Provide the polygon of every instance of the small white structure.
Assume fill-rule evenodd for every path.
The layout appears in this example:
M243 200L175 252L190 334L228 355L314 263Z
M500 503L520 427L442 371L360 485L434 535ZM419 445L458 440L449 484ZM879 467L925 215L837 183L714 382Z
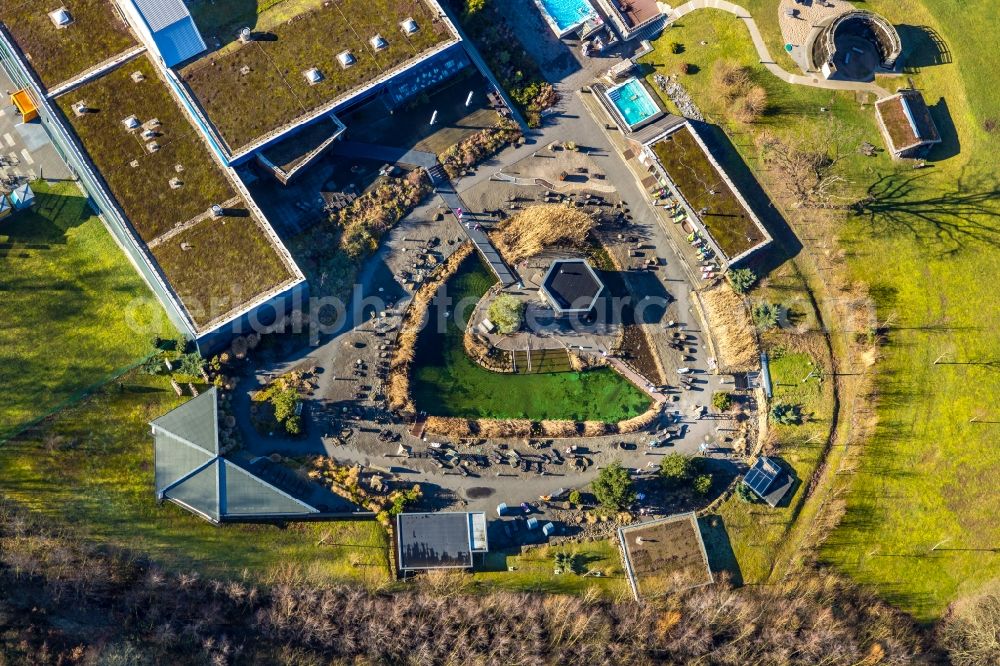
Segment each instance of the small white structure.
M72 16L65 6L48 13L49 18L57 29L62 29L67 27L75 21Z
M136 116L132 115L122 120L123 125L129 130L132 131L138 129L141 125L140 121Z
M388 47L388 41L379 34L375 34L369 41L372 47L377 51L383 50Z
M153 153L157 152L160 148L160 144L156 141L149 141L146 145L147 150L149 153Z
M87 113L89 109L85 101L80 100L74 103L71 107L73 111L75 116L79 117Z
M404 20L400 23L401 28L404 34L409 35L416 33L419 29L419 27L415 20L411 17Z
M321 82L324 78L322 73L317 67L312 67L303 73L307 81L311 85L315 85Z
M137 83L141 83L145 80L145 76L142 71L136 70L131 74L131 78L133 82Z
M345 50L337 55L337 59L340 65L345 69L351 66L356 63L356 59L352 53L348 50Z

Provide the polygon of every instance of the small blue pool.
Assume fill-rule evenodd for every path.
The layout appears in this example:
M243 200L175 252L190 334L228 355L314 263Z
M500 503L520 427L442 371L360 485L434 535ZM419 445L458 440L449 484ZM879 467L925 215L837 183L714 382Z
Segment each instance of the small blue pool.
M659 106L639 80L634 77L607 90L606 95L630 130L664 113Z
M588 0L534 0L546 21L558 36L562 37L587 21L598 16Z

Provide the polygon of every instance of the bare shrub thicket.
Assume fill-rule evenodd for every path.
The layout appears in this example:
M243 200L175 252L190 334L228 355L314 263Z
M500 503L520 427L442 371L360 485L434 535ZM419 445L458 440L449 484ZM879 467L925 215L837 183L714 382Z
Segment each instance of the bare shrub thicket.
M566 246L575 247L582 246L595 225L594 218L580 210L560 204L530 206L515 216L501 229L492 233L491 237L505 261L512 264L537 255L544 250L557 246Z
M752 74L749 68L730 62L718 60L713 67L713 88L721 103L737 121L746 124L754 123L768 110L768 97L766 89L759 85L754 85Z
M939 629L940 642L947 651L949 657L955 666L977 666L981 664L1000 664L1000 586L994 583L993 589L973 598L961 600L951 606Z
M283 663L488 664L655 664L659 663L889 665L930 663L927 640L909 618L892 609L872 593L819 570L772 585L734 589L725 582L691 590L651 603L613 602L596 598L498 592L467 595L468 577L438 576L406 592L372 593L361 588L309 585L298 576L275 577L268 586L241 579L225 581L165 572L141 558L91 546L12 515L8 506L0 510L0 637L0 660L16 664L105 663L137 648L149 663Z

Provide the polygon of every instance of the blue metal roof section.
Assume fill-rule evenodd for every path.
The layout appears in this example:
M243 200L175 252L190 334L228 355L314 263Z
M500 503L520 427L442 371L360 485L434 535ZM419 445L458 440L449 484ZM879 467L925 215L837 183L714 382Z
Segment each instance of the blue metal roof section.
M132 0L149 28L159 52L167 67L172 67L205 51L207 47L196 26L185 4L180 0Z

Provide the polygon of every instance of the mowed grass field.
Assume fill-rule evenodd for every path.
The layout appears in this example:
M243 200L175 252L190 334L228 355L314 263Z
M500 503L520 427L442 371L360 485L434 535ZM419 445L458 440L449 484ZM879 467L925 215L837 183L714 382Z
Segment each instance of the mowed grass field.
M1000 309L992 282L1000 269L1000 176L997 165L1000 134L984 129L986 119L1000 117L1000 81L989 55L1000 51L993 5L983 0L960 3L955 0L876 0L863 7L881 13L900 28L908 78L880 78L878 83L889 90L912 83L923 91L945 141L923 171L891 163L884 155L868 159L855 154L846 162L856 193L878 182L867 216L846 219L837 231L851 278L869 284L881 319L890 323L883 359L876 367L880 390L877 434L864 451L859 470L852 476L845 518L823 547L822 560L866 583L875 584L890 601L925 621L939 616L951 601L974 592L1000 574L1000 526L994 512L1000 501L995 443L1000 433L1000 372ZM672 73L680 60L703 66L699 73L680 79L714 120L723 114L712 102L710 62L719 56L753 65L757 60L744 27L732 16L706 9L685 17L659 40L648 61ZM754 65L759 82L768 89L773 108L761 124L778 134L808 136L832 115L860 139L882 146L871 107L852 95L786 85ZM752 10L773 55L790 72L795 66L780 50L776 0L740 2ZM761 173L756 151L745 130L730 128L732 142L752 170ZM683 42L687 50L679 56L669 55L669 41ZM797 229L805 244L810 234Z
M306 580L318 583L351 581L377 588L389 582L387 534L374 520L290 524L283 529L272 525L239 525L215 526L170 503L158 504L153 491L153 447L148 422L191 398L177 398L166 377L132 373L77 406L63 411L30 431L0 447L0 493L85 538L139 552L170 569L226 578L248 576L255 580Z
M140 360L152 351L151 341L154 334L172 338L175 334L158 303L101 222L91 211L74 183L32 183L36 196L35 208L0 221L0 440L19 425L38 417L78 391L103 379L115 370Z

